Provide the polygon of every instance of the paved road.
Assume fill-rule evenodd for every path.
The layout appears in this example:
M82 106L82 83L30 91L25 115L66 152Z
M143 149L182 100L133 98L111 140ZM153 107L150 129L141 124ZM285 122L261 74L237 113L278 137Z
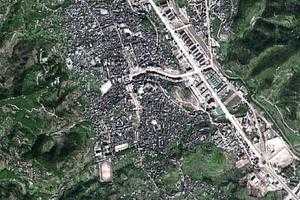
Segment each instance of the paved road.
M267 172L275 179L279 182L284 189L288 192L291 197L297 200L298 198L293 192L286 184L284 179L275 172L272 166L261 152L253 144L248 138L243 130L243 128L239 122L228 110L221 100L218 95L208 82L205 76L202 72L198 63L188 51L186 46L182 40L175 32L171 26L169 22L162 14L159 7L157 7L153 0L148 0L154 10L164 24L178 46L191 65L194 70L204 83L209 91L224 113L227 119L232 123L236 130L237 131L233 133L236 134L236 137L241 137L246 142L250 149L260 161L264 161L267 163L262 167ZM226 83L235 90L236 90L226 78ZM220 74L222 73L213 65L211 66ZM243 95L238 95L246 102L247 102ZM248 103L251 107L250 108L254 111L253 107ZM258 128L260 127L255 127Z
M160 11L160 10L156 5L153 0L149 0L149 2L152 6L157 15L159 16L161 20L165 25L167 29L187 59L193 68L196 73L197 71L197 75L199 75L201 79L204 83L214 98L220 106L220 107L228 119L235 127L237 131L238 131L254 153L259 157L261 157L261 154L252 143L246 136L246 135L242 129L242 127L238 122L237 124L237 119L232 115L230 113L226 107L210 85L207 81L200 68L198 63L188 51L186 47L186 46L182 40L175 32L168 21L168 20L165 19Z

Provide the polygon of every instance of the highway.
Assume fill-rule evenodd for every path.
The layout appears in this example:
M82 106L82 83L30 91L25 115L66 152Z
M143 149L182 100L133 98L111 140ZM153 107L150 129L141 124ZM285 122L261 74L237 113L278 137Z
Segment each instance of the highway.
M165 18L161 12L160 8L155 4L153 0L148 0L151 5L153 9L165 26L168 31L171 35L177 45L192 67L194 71L201 79L211 94L222 110L226 117L232 124L235 127L236 131L233 131L237 138L241 137L248 146L251 152L258 158L259 158L260 164L261 169L268 173L272 177L279 182L282 187L286 190L291 198L297 200L298 198L285 182L284 178L278 175L273 168L272 165L261 151L257 147L253 145L252 141L249 140L246 134L243 130L242 126L236 117L231 114L222 101L211 85L209 84L198 63L193 56L189 53L188 48L182 39L176 33L169 20ZM211 53L210 56L210 62L211 66L220 76L228 85L230 88L237 92L235 88L222 74L218 68L213 64L214 62ZM242 94L237 93L241 98L250 108L256 118L256 113L257 113L250 103L246 100ZM256 123L255 124L257 130L260 131L257 120L258 119L254 119ZM186 78L191 78L190 76Z
M176 43L189 62L193 68L193 69L201 79L204 83L214 98L220 106L220 107L228 119L233 124L236 129L241 135L246 142L253 151L257 157L261 158L261 154L252 143L246 136L246 135L242 129L242 127L238 122L237 124L237 119L232 115L230 113L226 107L210 85L207 81L200 68L198 67L199 65L197 62L188 51L186 47L186 46L182 40L175 32L168 21L162 14L160 11L159 7L157 7L153 0L149 0L149 2L158 16L159 16L161 20L164 24Z

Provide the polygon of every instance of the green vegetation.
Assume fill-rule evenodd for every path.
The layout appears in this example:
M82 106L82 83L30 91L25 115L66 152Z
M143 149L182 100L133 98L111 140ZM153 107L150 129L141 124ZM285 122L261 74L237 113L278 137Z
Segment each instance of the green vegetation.
M141 24L144 31L149 32L154 32L155 30L155 28L152 23L153 23L155 22L151 22L151 17L146 15L143 15L141 19Z
M287 46L279 45L275 45L273 46L268 48L256 57L251 60L249 64L250 71L248 75L244 78L249 78L257 76L261 74L266 70L268 69L272 69L272 67L279 65L283 62L284 62L287 57L291 52L291 48L290 50Z
M171 167L168 171L168 173L164 175L159 183L160 187L164 188L167 193L176 193L176 192L178 189L179 184L182 176L181 175L178 169L172 168Z
M171 196L178 196L174 199L187 200L192 198L201 199L237 199L237 194L242 188L239 184L239 180L246 175L233 167L233 164L230 158L223 154L221 150L211 143L203 143L201 144L193 150L184 148L181 143L170 143L170 148L165 155L148 154L145 158L145 163L149 163L153 162L153 165L149 166L150 172L154 168L163 170L163 172L153 178L154 181L158 187L160 194L167 194ZM182 190L183 181L190 180L191 179L192 183L198 182L202 183L201 187L193 189L187 193L179 195ZM177 161L175 165L174 159Z
M201 181L216 190L211 191L204 189L193 194L200 199L218 199L220 195L227 199L237 199L240 188L237 183L242 174L234 169L230 159L212 144L204 144L192 152L183 145L205 122L199 119L199 124L187 125L185 131L177 141L170 144L165 155L158 154L146 155L145 162L133 148L123 152L113 161L114 179L111 184L100 183L94 175L94 162L89 153L92 134L89 122L85 121L82 114L84 101L80 88L92 83L90 90L97 91L98 79L91 77L90 82L79 82L65 66L65 50L66 36L62 28L62 11L71 1L58 1L16 0L14 1L4 1L0 11L1 16L0 29L0 147L1 164L0 173L0 196L4 199L50 199L55 196L61 199L161 199L162 192L174 194L179 191L182 178L189 177L194 181ZM297 36L298 14L294 12L270 14L266 14L269 6L277 8L273 2L256 0L252 5L251 1L241 1L241 10L237 19L237 36L223 46L224 60L236 73L241 75L254 92L259 96L260 87L264 88L264 92L274 98L275 102L288 117L287 121L295 127L299 118L298 107L297 89L299 84L299 50L294 41ZM152 162L155 168L159 162L163 172L157 176L147 173L147 161ZM153 31L151 22L146 18L141 20L145 29ZM293 145L298 146L296 135L288 135L289 140L294 141ZM177 0L180 8L186 6L187 0ZM253 39L257 35L263 44L254 44ZM171 159L181 162L182 165L169 164ZM245 108L241 106L236 112L242 115ZM122 112L116 107L116 117ZM63 192L60 188L67 188ZM280 75L286 71L285 76Z
M67 189L60 198L61 200L68 199L155 199L159 199L166 194L172 196L176 194L179 200L189 199L193 196L197 199L244 199L239 197L239 193L242 189L239 185L238 181L244 176L241 172L233 169L229 159L216 147L212 143L207 143L193 151L185 150L183 156L176 161L182 162L182 165L177 165L171 164L170 160L175 158L163 157L150 151L143 158L135 148L124 150L113 159L113 182L109 184L99 183L96 178L91 178L81 179ZM194 181L202 181L205 187L198 188L188 193L178 196L178 192L182 191L181 185L183 179L192 176L197 176ZM208 176L201 175L199 180L199 174L197 170L202 170L203 174L207 172ZM195 164L200 164L204 167L198 168ZM204 166L210 166L209 170L205 169ZM206 164L198 162L198 158ZM196 167L193 171L192 167ZM213 169L214 166L218 169ZM244 194L245 198L248 195Z
M188 4L187 0L175 0L176 4L181 8L186 7Z
M299 1L287 0L289 1L277 0L257 0L253 1L247 0L242 0L239 4L239 9L233 24L234 35L228 41L221 44L221 52L223 56L223 65L235 76L241 78L250 90L252 97L269 116L276 116L272 118L286 136L287 141L295 147L299 145L300 137L299 131L300 129L300 94L299 90L300 82L300 45L299 41L300 35L300 26ZM275 104L279 108L279 112L275 107Z
M248 195L247 189L244 188L240 190L235 194L234 198L235 197L234 199L239 200L255 200L258 198L253 198ZM269 192L262 198L259 199L262 200L279 200L283 199L283 195L280 194L280 192Z
M138 152L136 150L132 149L128 149L124 151L123 151L121 155L118 155L118 159L114 162L114 169L116 170L120 170L126 168L126 166L130 166L133 165L138 162Z
M105 183L101 183L94 178L79 182L67 190L60 198L61 200L66 199L82 200L87 199L152 199L159 199L158 192L155 191L154 185L149 178L145 173L143 169L137 165L138 157L136 150L129 149L122 153L115 161L113 182L110 184Z
M249 109L249 107L245 104L241 104L237 105L234 109L232 108L229 109L230 113L234 114L237 118L238 117L245 116L247 113Z
M226 173L230 171L233 167L233 166L229 159L222 153L220 149L210 144L202 145L196 150L196 152L184 158L183 165L183 169L184 173L192 178L192 179L197 180L208 181L212 183L217 183L225 177Z
M162 176L160 184L162 188L170 193L174 194L179 191L179 184L183 177L188 177L192 179L192 181L197 181L201 182L206 186L202 186L187 194L180 197L179 199L189 199L194 198L203 200L206 199L208 200L213 199L239 199L239 192L244 189L237 183L244 175L242 172L234 168L233 164L230 158L225 155L221 150L211 143L205 143L200 145L193 151L185 151L181 159L182 162L181 169L173 167L167 169L168 173Z
M12 179L16 177L14 173L15 172L13 172L9 170L4 168L4 170L3 168L0 172L0 180L7 179Z
M86 152L86 147L89 143L88 139L91 135L90 124L84 120L82 112L84 106L78 82L68 70L64 63L66 35L62 29L62 11L70 2L65 0L62 4L57 1L18 0L14 1L4 1L0 11L1 16L0 29L0 134L1 141L0 148L1 160L5 160L0 167L0 197L6 199L48 199L56 193L61 184L67 185L74 180L67 180L66 177L71 177L75 175L87 176L81 171L90 165L88 156L80 162L76 161Z
M284 133L283 136L283 137L291 146L295 151L295 153L299 152L300 150L299 146L300 142L300 135L297 134L297 133L290 129L290 127L286 125L284 120L283 117L284 116L281 116L279 112L274 105L271 104L263 98L257 98L252 100L257 103L256 104L263 108L267 115L271 120L274 124L276 129L277 128L280 131Z
M24 1L18 0L14 1L0 1L4 4L0 10L0 13L4 15L4 19L0 24L0 43L1 47L3 44L11 39L13 35L17 37L21 37L28 41L39 43L42 45L53 44L53 42L61 40L63 37L63 32L58 31L61 21L61 17L60 13L63 8L70 4L70 0L62 1L48 1L44 1L41 3L37 0L26 0ZM51 19L47 18L50 17Z
M266 5L266 0L241 0L239 4L238 11L238 12L235 18L235 31L238 32L239 35L238 36L242 37L242 36L249 28L256 18L260 17L264 10Z
M222 23L222 21L217 17L215 16L211 18L211 33L213 37L213 38L217 38L219 29Z

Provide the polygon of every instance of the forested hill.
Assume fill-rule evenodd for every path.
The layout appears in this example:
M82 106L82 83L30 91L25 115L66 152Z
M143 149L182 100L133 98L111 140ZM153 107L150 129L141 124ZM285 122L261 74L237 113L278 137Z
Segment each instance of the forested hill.
M250 90L254 101L267 113L275 119L278 126L290 139L291 143L299 144L300 112L300 1L296 0L240 0L237 13L233 20L233 33L230 39L222 44L221 48L223 59L223 64L227 70L232 74L229 75L241 77Z
M77 81L65 64L66 41L67 37L63 29L63 12L68 2L58 1L18 0L12 1L0 0L0 17L0 199L48 199L59 192L59 188L66 186L72 181L67 177L73 177L79 173L85 165L85 159L78 160L83 153L87 160L86 152L88 143L87 139L90 135L90 126L85 120L82 113L83 107L82 95Z

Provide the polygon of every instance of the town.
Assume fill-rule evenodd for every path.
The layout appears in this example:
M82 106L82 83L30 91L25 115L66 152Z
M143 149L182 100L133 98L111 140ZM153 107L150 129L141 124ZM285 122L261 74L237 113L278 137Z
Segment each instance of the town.
M185 144L189 148L201 143L207 136L208 132L214 131L213 140L217 146L235 156L236 168L252 166L253 171L247 175L247 188L253 196L261 197L270 191L284 190L287 200L300 198L299 181L292 181L282 170L299 159L271 123L249 100L247 96L247 90L243 85L232 80L225 74L218 60L214 49L217 45L211 33L210 8L208 1L188 1L189 10L180 8L175 1L129 0L111 4L105 1L89 3L82 0L74 4L69 13L70 17L77 18L77 22L69 24L69 29L74 31L75 48L69 52L69 61L68 66L84 76L88 72L94 74L91 78L101 85L101 101L96 91L90 88L89 97L93 103L90 110L91 120L96 126L103 123L109 126L97 130L98 137L94 147L95 160L98 164L97 172L101 181L110 183L113 179L113 160L121 152L131 148L137 148L141 155L149 150L165 153L167 145L176 141L187 124L197 124L197 131L191 133ZM220 9L221 3L217 0L213 6L215 10ZM158 134L158 132L172 132L172 134ZM193 111L185 112L186 106ZM178 104L183 109L177 109ZM104 116L106 121L102 122Z

